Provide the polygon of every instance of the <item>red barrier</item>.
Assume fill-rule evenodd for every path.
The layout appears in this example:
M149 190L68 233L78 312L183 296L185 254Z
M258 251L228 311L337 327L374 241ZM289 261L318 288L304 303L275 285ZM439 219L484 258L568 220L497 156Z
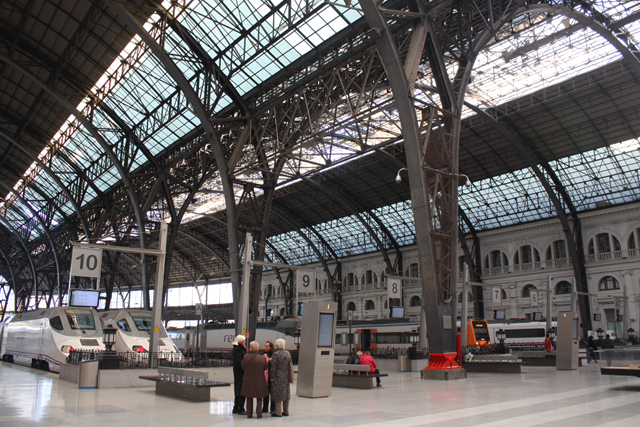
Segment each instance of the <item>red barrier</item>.
M461 369L461 367L455 360L457 353L429 353L430 361L428 365L425 369L437 369L441 370L446 369Z

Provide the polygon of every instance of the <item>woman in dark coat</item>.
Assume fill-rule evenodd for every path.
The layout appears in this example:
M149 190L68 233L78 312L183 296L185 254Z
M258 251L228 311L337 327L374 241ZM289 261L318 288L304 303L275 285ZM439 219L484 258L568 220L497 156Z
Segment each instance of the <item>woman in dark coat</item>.
M266 341L264 349L264 356L270 366L270 359L275 350L274 344L270 341ZM263 399L263 409L262 407L263 412L269 412L269 404L270 400L268 396ZM270 394L271 384L268 377L269 371L268 368L265 372L267 382L267 386ZM275 403L271 401L271 414L275 414Z
M275 404L275 417L288 416L289 414L290 386L291 355L285 348L285 339L278 339L275 343L276 350L271 357L270 366L270 372L269 376L271 383L271 399Z
M246 411L248 418L252 418L253 412L253 406L254 398L256 398L256 410L257 418L262 418L262 399L268 395L268 391L265 376L265 371L268 367L268 363L264 356L259 354L259 343L255 341L250 343L250 352L245 355L241 364L244 371L244 375L242 385L241 395L247 398Z
M232 413L241 415L245 415L246 413L244 409L245 399L241 394L243 376L244 372L241 365L243 359L247 352L245 345L245 338L243 335L239 335L234 339L232 353L234 381L234 391L235 399Z

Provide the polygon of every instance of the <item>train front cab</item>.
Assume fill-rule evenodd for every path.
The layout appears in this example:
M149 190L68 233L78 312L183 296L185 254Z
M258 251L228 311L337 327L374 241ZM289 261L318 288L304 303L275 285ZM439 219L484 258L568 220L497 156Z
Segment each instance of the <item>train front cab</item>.
M467 327L467 346L479 347L483 347L491 345L491 339L488 324L486 320L469 320Z

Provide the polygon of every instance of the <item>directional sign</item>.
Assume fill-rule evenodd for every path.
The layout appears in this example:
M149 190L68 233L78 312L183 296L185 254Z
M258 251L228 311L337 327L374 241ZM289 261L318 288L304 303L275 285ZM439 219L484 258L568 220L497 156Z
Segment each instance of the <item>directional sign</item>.
M93 249L85 248L78 246L73 246L72 255L71 271L70 276L83 277L100 278L101 274L102 250L100 249Z
M315 293L315 288L316 276L314 270L303 270L301 269L296 271L296 287L298 292L310 292Z
M402 279L394 278L387 278L387 294L388 298L402 298Z

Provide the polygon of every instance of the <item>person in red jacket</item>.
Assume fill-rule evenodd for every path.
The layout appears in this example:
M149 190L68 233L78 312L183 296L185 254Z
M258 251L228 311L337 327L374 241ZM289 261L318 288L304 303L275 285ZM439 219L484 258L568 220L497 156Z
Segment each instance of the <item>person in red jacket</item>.
M549 334L546 334L545 340L544 343L544 347L546 351L546 352L551 353L553 350L553 344Z
M377 365L375 361L371 355L370 351L366 351L360 356L359 363L361 365L369 365L370 367L369 373L372 373L379 374L379 370L377 369ZM379 376L376 377L377 387L381 387L381 383L380 378Z

